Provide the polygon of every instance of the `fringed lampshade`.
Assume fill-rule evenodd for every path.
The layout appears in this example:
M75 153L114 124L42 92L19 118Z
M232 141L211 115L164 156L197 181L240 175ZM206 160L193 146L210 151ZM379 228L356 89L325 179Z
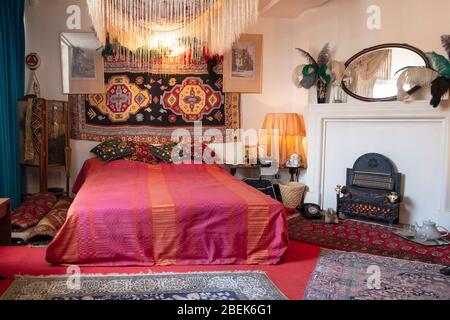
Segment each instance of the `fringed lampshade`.
M272 114L267 114L262 127L264 133L261 137L260 142L260 146L265 149L267 156L272 157L276 151L279 151L279 162L282 167L290 159L293 154L297 154L301 159L302 167L307 168L306 154L303 145L303 140L306 136L305 128L302 117L298 114L294 113L274 113ZM278 146L279 150L274 150ZM273 140L278 138L278 141Z
M110 46L111 43L119 44L111 47L115 54L132 61L142 63L150 63L151 59L162 54L178 55L185 53L191 56L202 55L203 48L207 48L208 53L221 55L231 47L233 43L248 27L257 22L258 14L259 0L87 0L89 10L95 30L103 46Z

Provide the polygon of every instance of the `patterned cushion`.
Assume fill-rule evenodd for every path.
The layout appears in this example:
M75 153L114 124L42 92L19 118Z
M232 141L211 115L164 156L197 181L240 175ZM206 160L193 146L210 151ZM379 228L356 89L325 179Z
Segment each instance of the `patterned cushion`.
M133 152L132 154L126 157L125 156L125 160L141 162L151 164L155 164L159 163L159 159L149 150L149 145L145 143L140 143L130 142L132 143L128 143Z
M208 164L212 164L217 162L219 159L219 158L214 150L211 150L206 144L202 144L203 160L203 162L207 162Z
M51 210L38 224L33 230L30 235L30 239L27 241L31 244L36 244L40 245L47 244L52 241L65 222L67 215L67 213L71 205L72 200L68 198L63 198L56 203Z
M109 140L102 143L90 151L95 154L104 162L108 162L114 160L122 159L127 156L132 155L133 151L129 145L125 142L117 140Z
M202 143L202 150L199 154L194 142L190 143L191 152L191 156L189 159L189 155L184 155L183 151L189 148L189 145L183 142L174 147L173 151L175 155L173 162L177 163L193 161L204 162L211 164L216 162L216 155L214 151L210 150L206 144Z
M151 153L157 158L163 162L171 164L173 162L172 158L172 154L173 148L177 145L173 143L168 143L170 144L165 144L161 146L157 146L151 145L148 147Z
M12 225L12 230L20 232L25 230L37 224L51 209L57 200L56 195L49 193L45 193L43 194L38 194L34 195L29 198L23 203L21 207L13 211L11 219Z

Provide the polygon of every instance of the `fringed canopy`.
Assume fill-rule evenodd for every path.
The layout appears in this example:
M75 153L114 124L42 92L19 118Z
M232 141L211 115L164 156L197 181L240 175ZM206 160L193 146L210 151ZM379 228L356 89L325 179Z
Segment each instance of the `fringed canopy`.
M186 53L197 59L204 54L205 47L211 55L217 54L221 55L231 47L233 43L246 29L257 21L259 0L87 0L89 10L95 30L103 46L108 47L115 54L134 62L147 63L155 56L176 56Z

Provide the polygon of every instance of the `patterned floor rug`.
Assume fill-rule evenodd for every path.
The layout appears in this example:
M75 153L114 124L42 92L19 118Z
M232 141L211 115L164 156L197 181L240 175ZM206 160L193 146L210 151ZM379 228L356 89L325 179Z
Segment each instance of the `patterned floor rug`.
M450 300L450 278L439 273L440 266L420 262L403 260L359 253L353 253L324 249L321 255L305 292L305 300Z
M367 253L376 255L443 265L450 266L450 247L426 247L403 239L393 234L393 229L387 226L352 220L344 220L338 225L328 225L315 221L308 220L302 217L294 217L289 220L289 234L291 239L319 246L325 248L345 251Z
M264 272L210 272L206 273L181 273L159 274L121 275L82 275L79 282L67 276L18 276L0 300L285 300L286 298L272 283Z

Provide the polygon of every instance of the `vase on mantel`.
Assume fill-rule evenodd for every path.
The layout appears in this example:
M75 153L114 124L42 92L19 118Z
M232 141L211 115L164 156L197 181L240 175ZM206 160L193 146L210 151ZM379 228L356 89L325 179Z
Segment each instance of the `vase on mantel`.
M328 88L327 84L320 80L317 83L317 100L318 104L323 104L327 103L328 92Z

